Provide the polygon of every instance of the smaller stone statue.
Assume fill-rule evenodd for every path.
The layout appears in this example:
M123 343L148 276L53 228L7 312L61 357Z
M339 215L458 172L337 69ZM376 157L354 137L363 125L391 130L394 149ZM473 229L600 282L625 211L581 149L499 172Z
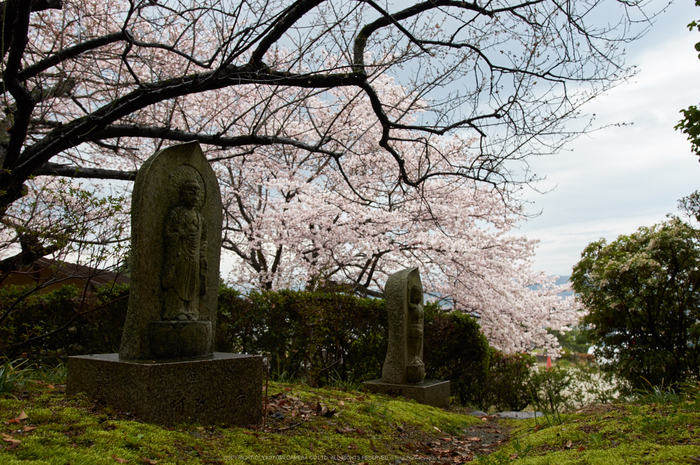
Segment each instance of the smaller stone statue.
M206 294L207 254L207 236L206 223L197 208L204 194L203 189L195 179L188 179L181 185L179 203L170 210L165 220L164 233L164 245L165 253L163 264L162 285L164 289L164 302L162 314L162 320L199 320L199 297Z
M388 317L388 340L386 357L382 369L382 378L362 383L372 392L395 396L399 395L413 399L420 403L443 408L449 407L450 391L450 381L425 380L425 365L423 360L424 338L424 320L423 289L418 268L408 268L392 274L387 281L384 294Z
M387 354L382 371L382 381L395 384L420 383L425 379L425 367L423 361L423 334L424 320L423 291L419 273L417 267L400 271L390 276L386 283L385 296L388 315L389 328Z

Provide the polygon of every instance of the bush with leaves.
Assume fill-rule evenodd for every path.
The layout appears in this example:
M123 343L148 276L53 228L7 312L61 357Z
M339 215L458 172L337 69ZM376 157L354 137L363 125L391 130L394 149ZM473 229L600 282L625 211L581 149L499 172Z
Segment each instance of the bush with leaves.
M484 382L489 372L489 359L490 353L488 343L475 319L460 312L446 312L427 307L425 317L424 340L424 359L426 367L427 376L434 379L441 379L450 380L451 396L455 397L462 405L482 406L487 396L487 387Z
M380 378L387 347L387 317L384 300L358 298L347 294L289 291L253 293L245 296L230 288L221 288L219 300L220 311L217 326L217 350L269 354L273 377L299 377L314 385L337 382L355 382ZM528 403L524 386L514 397L510 389L514 383L524 385L523 377L527 372L526 356L509 357L490 348L475 319L460 312L446 312L433 302L425 305L424 356L427 378L450 380L452 394L462 405L507 405L522 409Z
M216 333L216 351L262 354L269 356L272 376L278 379L301 379L312 385L351 383L380 378L387 347L387 316L384 300L358 297L340 292L271 291L242 294L232 288L221 286L219 292L219 309ZM102 287L88 298L74 286L65 286L47 294L31 293L29 288L0 288L0 309L17 303L0 326L0 351L7 356L25 355L32 359L43 359L89 353L110 353L118 350L127 304L129 286ZM490 347L475 319L460 312L446 312L433 302L425 305L424 357L428 379L450 379L452 394L459 403L488 410L492 406L501 409L520 410L528 404L527 379L533 358L522 354L507 355Z
M245 296L230 288L221 288L220 295L216 339L217 350L250 353L269 354L273 377L299 377L314 385L329 383L334 379L346 381L359 381L379 377L386 349L386 334L387 318L384 301L380 299L357 298L349 294L294 291L286 290L278 291L252 292Z
M41 293L39 288L22 286L8 286L0 288L0 354L12 359L21 356L35 360L53 359L68 355L117 352L121 338L121 330L125 319L128 287L124 285L104 286L87 293L69 284L49 292Z
M530 402L528 384L535 361L534 357L527 354L507 354L491 349L489 364L488 377L484 380L485 398L482 405L486 409L493 405L497 410L504 410L519 411L525 408Z
M621 236L609 244L603 239L589 244L583 252L581 261L575 265L571 281L576 292L588 311L582 322L597 347L596 355L603 360L610 361L602 366L626 379L635 387L667 385L687 379L697 379L700 369L700 232L678 218L674 218L651 227L643 227L629 236Z

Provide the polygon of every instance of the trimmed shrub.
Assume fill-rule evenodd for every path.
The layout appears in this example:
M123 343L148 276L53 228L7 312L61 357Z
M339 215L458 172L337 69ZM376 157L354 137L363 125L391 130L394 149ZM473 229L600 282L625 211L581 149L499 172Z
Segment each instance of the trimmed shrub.
M487 380L489 371L489 345L482 333L476 319L462 313L442 311L434 306L428 305L426 311L424 337L424 358L428 378L450 380L451 394L461 405L471 405L482 408L487 400L485 381Z
M107 353L117 351L121 338L121 329L125 321L128 293L128 286L123 285L99 288L93 293L85 294L74 286L68 285L47 293L32 292L32 288L28 287L9 286L0 288L0 354L9 358L23 357L39 360L55 359L64 356L91 353Z
M348 294L293 291L285 290L274 292L254 292L245 297L233 290L224 288L220 293L216 348L220 351L269 354L273 377L280 378L300 377L315 386L337 380L356 382L379 377L386 350L386 333L387 317L383 300L355 297Z
M384 299L356 298L350 294L299 291L253 292L246 296L222 285L219 291L219 303L215 347L217 351L267 355L273 379L301 379L313 386L337 383L354 384L380 377L387 346L387 316ZM27 294L27 289L0 288L0 315L7 315L0 325L0 354L13 359L22 355L31 359L42 360L89 353L109 353L118 351L127 308L128 286L101 288L94 294L85 297L76 287L66 286L47 294ZM475 318L459 313L442 311L434 302L425 305L424 357L428 379L450 379L452 395L458 403L488 410L490 406L519 410L527 404L526 380L529 360L526 356L507 356L490 348Z

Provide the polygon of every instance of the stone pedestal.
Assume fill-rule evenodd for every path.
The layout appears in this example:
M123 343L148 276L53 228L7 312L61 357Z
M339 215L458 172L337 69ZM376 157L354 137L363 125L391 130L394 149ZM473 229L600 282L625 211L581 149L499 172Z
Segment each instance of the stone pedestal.
M143 421L167 425L174 425L184 423L214 424L218 423L241 426L260 423L262 414L262 382L263 364L260 356L216 352L205 357L170 360L136 360L120 359L118 354L98 354L69 357L66 393L70 396L83 392L121 410L134 413Z
M427 380L420 383L412 384L395 384L385 382L379 379L362 383L366 388L372 392L386 395L397 396L401 396L416 400L419 403L433 406L441 408L448 408L450 403L450 381L433 381Z

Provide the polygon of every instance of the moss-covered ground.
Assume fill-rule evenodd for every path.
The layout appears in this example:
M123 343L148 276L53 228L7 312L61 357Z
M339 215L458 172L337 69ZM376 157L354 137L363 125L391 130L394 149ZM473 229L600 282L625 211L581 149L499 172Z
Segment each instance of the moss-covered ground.
M651 403L648 399L632 402L589 406L574 413L562 416L560 424L549 424L541 419L525 421L511 431L511 439L495 453L481 459L482 463L500 464L511 463L539 465L590 464L620 465L635 464L679 464L700 463L700 400L675 399Z
M352 464L441 463L606 464L700 463L700 402L696 400L624 403L592 406L562 417L561 424L548 423L546 419L509 421L474 417L457 408L446 411L406 401L355 391L310 388L302 384L269 383L266 423L249 428L189 425L166 427L142 423L132 416L82 396L66 397L61 386L35 381L0 398L0 464L9 465L29 463L66 465L97 464L294 464L331 462Z

